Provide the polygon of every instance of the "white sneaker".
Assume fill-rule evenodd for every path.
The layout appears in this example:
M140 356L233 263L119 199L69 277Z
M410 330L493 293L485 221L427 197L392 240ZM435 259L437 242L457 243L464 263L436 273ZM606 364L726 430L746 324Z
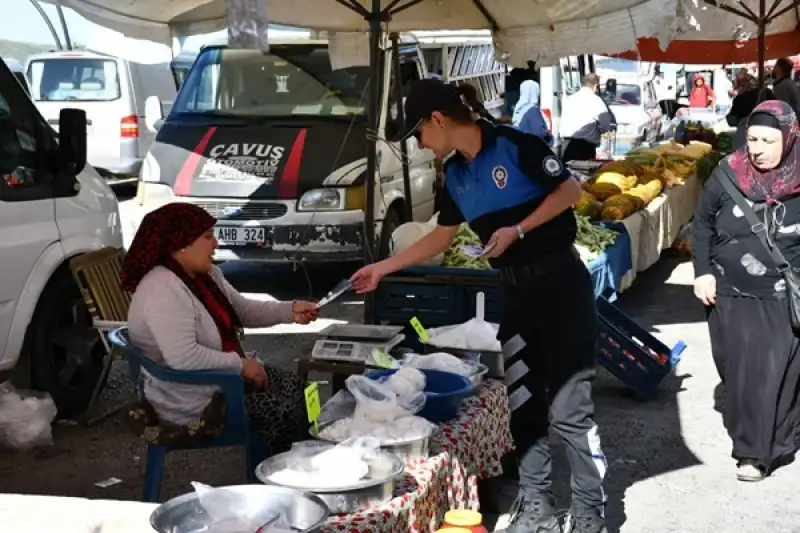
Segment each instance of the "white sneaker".
M763 469L757 465L749 462L742 462L737 467L737 480L745 482L755 482L762 481L765 477L765 473Z

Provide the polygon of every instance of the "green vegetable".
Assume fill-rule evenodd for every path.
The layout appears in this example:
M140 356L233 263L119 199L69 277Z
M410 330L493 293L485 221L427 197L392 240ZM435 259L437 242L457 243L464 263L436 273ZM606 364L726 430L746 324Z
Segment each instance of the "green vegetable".
M483 269L491 269L488 259L473 258L468 256L461 251L460 246L465 245L482 245L481 241L465 222L460 226L452 245L445 253L442 266L454 268Z
M588 217L576 214L578 230L577 237L575 243L594 253L601 253L614 243L619 233L612 229L606 228L592 224Z
M716 141L714 144L715 149L719 150L726 153L730 153L733 148L733 144L734 134L730 132L722 132L717 135Z
M696 172L697 177L701 184L704 184L718 165L719 163L725 156L722 152L714 150L697 161Z

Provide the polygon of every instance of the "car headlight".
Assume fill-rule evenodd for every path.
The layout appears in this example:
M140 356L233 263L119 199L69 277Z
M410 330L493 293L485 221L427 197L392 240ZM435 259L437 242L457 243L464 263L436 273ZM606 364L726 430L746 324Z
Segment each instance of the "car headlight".
M324 189L313 189L303 194L298 203L298 211L315 211L338 210L343 209L344 205L343 195L340 189L336 188L328 188Z

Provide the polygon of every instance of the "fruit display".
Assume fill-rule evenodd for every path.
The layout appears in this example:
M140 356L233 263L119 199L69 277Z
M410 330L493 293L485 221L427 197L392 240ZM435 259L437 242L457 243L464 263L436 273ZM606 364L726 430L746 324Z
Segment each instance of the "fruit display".
M687 121L680 124L676 127L675 132L674 140L681 144L686 145L694 141L700 141L712 145L715 143L717 134L711 129L706 127L700 122Z
M578 203L574 207L574 209L577 214L585 217L591 220L599 218L602 210L602 203L591 193L583 189L581 198Z
M696 170L696 174L699 181L703 184L706 182L719 163L719 162L727 155L720 151L715 150L697 160Z
M600 219L610 221L620 221L644 208L647 204L642 198L628 193L621 193L605 200L603 203Z
M729 153L733 151L734 133L730 132L722 132L717 134L716 141L714 144L714 149L724 153Z
M605 228L594 224L586 217L576 213L576 218L578 231L575 244L582 258L586 261L590 261L596 257L610 246L614 244L619 233L613 229Z

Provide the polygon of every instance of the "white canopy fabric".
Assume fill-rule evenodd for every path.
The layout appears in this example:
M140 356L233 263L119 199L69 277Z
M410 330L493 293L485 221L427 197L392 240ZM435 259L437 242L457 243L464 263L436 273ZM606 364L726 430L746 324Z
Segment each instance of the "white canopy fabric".
M651 43L646 54L642 52L643 40L655 38L663 51L672 40L726 42L740 48L738 41L756 37L755 25L736 15L708 5L701 0L481 0L489 17L482 13L473 0L425 0L396 14L387 25L389 31L471 29L493 29L498 56L511 65L522 66L529 60L536 60L540 65L556 63L561 56L592 53L610 55L638 51L644 59L657 54ZM61 0L62 5L72 8L91 21L121 32L130 37L170 43L172 37L195 35L225 28L227 0ZM368 24L364 17L334 0L248 0L265 2L270 23L281 24L331 31L368 31ZM788 34L796 29L795 11L791 9L768 27L767 34ZM758 13L758 0L739 0L732 5L746 5ZM719 48L714 48L716 55L709 53L700 63L717 62ZM403 5L408 1L381 0L382 6ZM351 0L367 9L371 10L372 0Z

